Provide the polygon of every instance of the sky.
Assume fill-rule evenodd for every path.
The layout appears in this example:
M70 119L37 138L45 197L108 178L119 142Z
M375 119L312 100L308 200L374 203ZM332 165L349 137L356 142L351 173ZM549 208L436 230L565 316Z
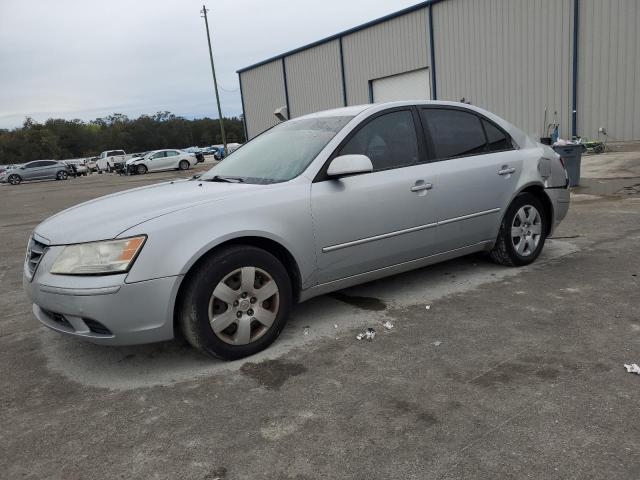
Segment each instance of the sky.
M217 113L203 19L200 15L203 0L0 0L0 128L19 127L27 116L41 122L49 118L57 118L89 120L114 113L122 113L132 118L165 110L187 118L218 117ZM415 4L420 0L262 0L206 0L223 116L237 116L242 110L236 70L273 56Z

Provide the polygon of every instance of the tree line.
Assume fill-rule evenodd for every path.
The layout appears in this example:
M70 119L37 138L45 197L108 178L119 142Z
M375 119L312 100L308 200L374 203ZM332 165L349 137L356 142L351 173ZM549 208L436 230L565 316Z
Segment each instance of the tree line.
M143 115L133 120L119 113L87 122L81 120L49 119L43 123L39 123L27 117L22 126L11 130L0 129L0 164L22 163L38 159L60 159L80 158L97 156L103 150L122 149L129 153L133 153L166 148L185 148L191 146L205 146L223 143L218 120L208 118L189 120L165 111L150 115ZM245 139L242 117L224 118L224 124L227 142L243 143Z

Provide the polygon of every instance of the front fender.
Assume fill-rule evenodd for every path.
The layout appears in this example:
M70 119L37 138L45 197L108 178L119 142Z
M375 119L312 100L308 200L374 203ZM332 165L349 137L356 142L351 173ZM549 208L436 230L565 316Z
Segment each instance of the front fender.
M123 232L119 236L131 236L145 233L148 238L126 280L128 283L169 276L183 275L205 254L224 242L244 237L262 237L278 243L287 249L298 265L303 283L316 268L315 245L309 204L310 184L305 182L240 198L230 197L213 204L200 205L150 220Z

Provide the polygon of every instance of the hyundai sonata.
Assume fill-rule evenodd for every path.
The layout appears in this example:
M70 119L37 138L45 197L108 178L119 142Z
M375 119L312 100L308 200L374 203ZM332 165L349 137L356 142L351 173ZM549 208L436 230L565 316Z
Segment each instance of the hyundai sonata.
M569 206L568 178L561 159L551 148L535 142L505 120L474 106L448 102L395 102L343 108L312 114L281 123L252 140L199 178L172 181L113 194L68 209L38 224L29 241L24 270L24 288L33 302L34 315L49 328L101 344L122 345L168 340L180 330L195 348L219 358L232 359L252 354L271 344L283 329L292 304L339 289L482 250L497 263L510 266L528 265L538 257L548 236L565 215Z

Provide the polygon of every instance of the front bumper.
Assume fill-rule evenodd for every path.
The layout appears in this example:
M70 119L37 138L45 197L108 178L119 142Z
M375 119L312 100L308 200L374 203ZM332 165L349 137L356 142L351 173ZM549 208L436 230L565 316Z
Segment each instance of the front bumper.
M55 252L49 251L44 256L31 281L26 273L23 277L23 285L26 293L33 303L33 311L37 319L46 326L58 332L86 339L94 343L108 345L133 345L168 340L174 337L173 313L181 276L167 277L132 283L126 283L126 274L103 276L76 276L52 275L48 273ZM52 247L48 250L55 250L61 247Z

